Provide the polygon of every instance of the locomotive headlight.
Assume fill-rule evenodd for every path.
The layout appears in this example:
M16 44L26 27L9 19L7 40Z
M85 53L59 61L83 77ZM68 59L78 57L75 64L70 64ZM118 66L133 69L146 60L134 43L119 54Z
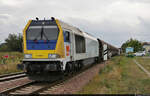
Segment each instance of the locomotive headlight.
M26 54L23 56L27 59L32 58L32 54Z
M56 54L48 54L48 58L55 59L56 58L60 58L60 55Z

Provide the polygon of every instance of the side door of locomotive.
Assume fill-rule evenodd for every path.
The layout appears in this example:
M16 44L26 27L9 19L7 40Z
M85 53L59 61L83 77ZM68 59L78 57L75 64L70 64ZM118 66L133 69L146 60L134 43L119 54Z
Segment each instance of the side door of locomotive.
M65 50L65 54L67 61L73 61L73 35L72 30L69 30L65 29L64 32L64 44Z

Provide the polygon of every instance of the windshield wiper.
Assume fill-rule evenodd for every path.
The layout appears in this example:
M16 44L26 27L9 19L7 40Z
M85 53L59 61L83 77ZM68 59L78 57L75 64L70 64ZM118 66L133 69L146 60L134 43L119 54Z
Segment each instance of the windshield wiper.
M47 40L49 41L49 40L44 31L44 29L42 25L41 37L41 41L42 40L44 35L46 39Z
M43 25L40 32L35 38L34 40L35 42L40 35L41 37L41 41L43 38L44 35L47 41L48 40L49 42L49 40L45 33L44 34L44 30Z
M46 35L44 31L43 34L43 35L47 38L45 39L49 41L48 37Z
M35 38L33 41L36 41L37 39L41 34L41 31Z
M43 33L43 28L42 26L41 30L37 36L36 36L34 40L35 42L40 35L41 39L42 41Z

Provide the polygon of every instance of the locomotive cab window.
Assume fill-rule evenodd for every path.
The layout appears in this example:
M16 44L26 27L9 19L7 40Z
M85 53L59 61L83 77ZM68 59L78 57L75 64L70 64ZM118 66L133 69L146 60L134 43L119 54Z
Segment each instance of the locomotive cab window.
M26 35L27 33L27 40L57 40L59 32L58 28L56 27L58 26L30 26L28 29Z
M76 49L76 53L85 53L86 52L85 45L85 38L84 37L79 35L75 35L75 43Z
M66 42L70 42L70 32L69 31L65 31L65 40Z

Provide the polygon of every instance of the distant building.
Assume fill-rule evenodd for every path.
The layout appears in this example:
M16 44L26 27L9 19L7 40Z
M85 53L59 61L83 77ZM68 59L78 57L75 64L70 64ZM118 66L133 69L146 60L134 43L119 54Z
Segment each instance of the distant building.
M147 52L145 53L150 53L150 42L144 42L142 43L144 50Z
M122 52L122 48L119 48L119 54L118 52L119 56Z

